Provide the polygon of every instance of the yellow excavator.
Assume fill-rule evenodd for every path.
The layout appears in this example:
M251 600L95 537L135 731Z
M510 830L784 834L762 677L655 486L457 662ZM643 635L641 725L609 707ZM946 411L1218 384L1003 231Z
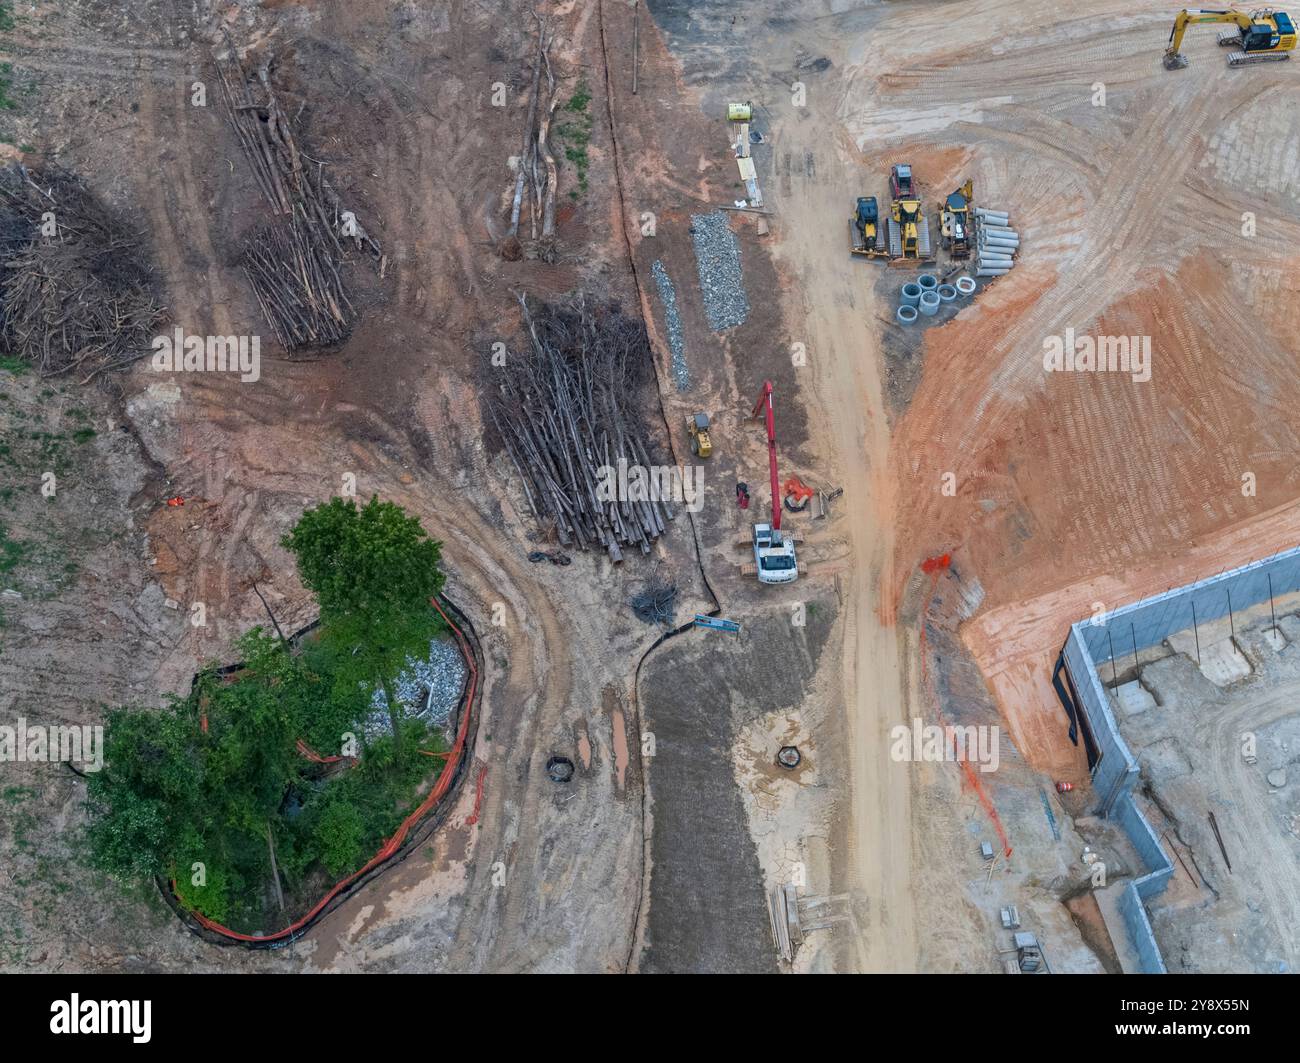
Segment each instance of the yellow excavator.
M1228 65L1238 66L1260 62L1288 60L1298 41L1294 25L1288 13L1263 8L1250 13L1234 10L1206 10L1190 11L1184 8L1176 18L1163 59L1164 68L1171 70L1186 68L1189 60L1179 51L1188 25L1208 23L1232 23L1236 29L1218 36L1218 45L1240 49L1229 54Z

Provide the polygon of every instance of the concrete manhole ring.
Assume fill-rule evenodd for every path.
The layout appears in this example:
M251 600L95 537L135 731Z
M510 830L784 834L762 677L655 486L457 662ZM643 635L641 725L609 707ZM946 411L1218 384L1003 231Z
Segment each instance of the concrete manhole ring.
M785 746L780 749L776 759L779 766L789 769L793 769L799 766L801 762L801 755L797 747L791 746Z
M547 761L546 770L549 778L553 781L563 783L571 781L575 772L575 765L569 758L558 756L553 756Z

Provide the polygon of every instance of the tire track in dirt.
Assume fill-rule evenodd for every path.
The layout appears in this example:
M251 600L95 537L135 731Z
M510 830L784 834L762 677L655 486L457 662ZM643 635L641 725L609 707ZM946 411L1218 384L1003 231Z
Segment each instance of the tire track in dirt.
M1267 883L1269 888L1258 891L1271 915L1272 926L1293 967L1300 957L1300 889L1297 885L1294 853L1267 801L1267 793L1262 791L1259 769L1252 770L1240 753L1240 735L1243 730L1256 730L1293 715L1300 692L1300 683L1290 683L1269 692L1266 697L1247 704L1230 702L1224 711L1208 719L1199 717L1195 732L1199 741L1208 741L1210 774L1204 785L1205 793L1232 794L1231 802L1217 813L1226 836L1251 840L1252 877L1256 883Z
M785 222L777 255L802 282L791 294L789 318L808 330L813 400L805 400L825 417L826 458L836 466L835 480L856 503L847 538L854 562L846 574L841 692L846 708L851 774L849 827L844 843L847 851L839 871L856 899L863 935L850 935L854 967L865 970L909 971L916 966L917 948L911 868L913 811L908 773L883 755L887 727L907 716L913 699L896 630L880 620L887 614L888 583L879 578L893 554L892 491L888 475L889 432L879 377L870 315L855 307L862 299L860 274L844 269L839 258L825 253L839 238L843 205L836 197L852 182L839 151L826 149L837 142L834 122L812 109L799 123L775 122L773 135L796 154L817 151L824 183L796 182L776 195L775 209Z
M226 138L225 126L214 112L189 106L188 96L179 85L169 92L146 86L140 94L138 142L144 152L150 144L169 144L156 180L142 182L143 207L152 219L153 243L163 262L163 275L172 279L169 291L172 322L188 335L230 335L234 333L229 308L236 295L230 290L231 274L220 266L210 227L214 220L193 169L195 161L211 151L212 140L205 140L203 154L195 151L194 122L203 120L217 126L208 132ZM206 656L214 642L229 635L220 607L238 594L230 571L235 549L225 547L227 530L238 521L246 502L242 488L225 480L216 452L204 444L198 414L207 404L207 389L222 393L230 402L243 386L236 381L174 374L181 396L177 409L182 444L175 471L182 486L180 494L192 497L219 483L225 487L219 498L206 498L201 521L213 533L197 537L198 548L182 584L188 596L180 601L183 609L200 602L209 613L211 623L190 629L200 648L197 656ZM197 275L202 279L199 287L177 285L175 278Z

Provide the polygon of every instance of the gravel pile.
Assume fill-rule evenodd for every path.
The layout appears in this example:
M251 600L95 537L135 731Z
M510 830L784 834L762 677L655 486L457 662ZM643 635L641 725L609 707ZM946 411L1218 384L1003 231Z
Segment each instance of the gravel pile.
M675 289L661 261L657 260L652 264L652 273L663 305L671 354L673 374L678 391L685 391L689 386L689 374L684 355L684 347L680 317L678 312Z
M713 331L721 331L738 326L746 320L750 308L742 278L739 244L730 227L727 215L720 210L711 213L692 215L692 236L707 319Z
M456 644L448 639L436 639L431 642L428 660L420 661L407 657L407 667L394 682L395 692L405 714L423 719L433 727L445 728L458 702L466 676L466 664ZM373 713L366 719L365 732L370 737L391 733L391 727L387 711L387 702L382 689L377 689L372 698Z

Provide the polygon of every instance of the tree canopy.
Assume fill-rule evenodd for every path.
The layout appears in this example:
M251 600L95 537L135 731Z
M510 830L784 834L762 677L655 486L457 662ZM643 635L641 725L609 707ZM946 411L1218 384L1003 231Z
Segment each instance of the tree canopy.
M225 924L262 928L281 884L290 896L315 894L368 859L414 805L417 789L443 762L413 754L446 746L420 719L402 719L390 697L390 733L366 738L375 688L388 687L410 657L425 658L442 622L428 601L442 586L438 545L400 507L373 499L363 508L339 499L305 512L284 543L298 558L302 578L321 603L317 633L293 645L256 627L235 643L241 667L227 675L210 666L198 676L189 696L170 698L161 709L115 708L106 719L104 768L88 776L91 811L90 850L92 864L119 878L162 875L173 880L184 903ZM361 745L361 760L343 771L303 757L298 741L325 754L340 752L349 735Z
M394 734L398 726L392 682L410 657L421 657L444 624L429 602L442 588L444 578L440 570L440 543L430 539L418 521L396 505L373 498L360 509L352 498L337 498L307 511L281 543L295 555L303 583L316 594L321 612L322 638L337 654L340 667L349 678L380 685L390 709Z

